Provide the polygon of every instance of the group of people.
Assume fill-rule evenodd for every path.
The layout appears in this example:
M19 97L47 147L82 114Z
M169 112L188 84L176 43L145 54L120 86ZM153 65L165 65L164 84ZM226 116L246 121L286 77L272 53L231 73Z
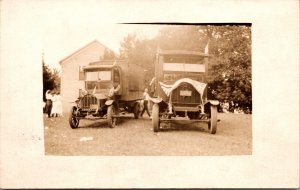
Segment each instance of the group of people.
M221 107L220 111L224 113L228 113L243 114L251 114L251 111L249 107L244 108L240 107L238 103L234 103L233 101L230 102L226 100L223 100L225 101L220 103L220 109Z
M62 99L59 92L54 90L47 90L45 94L46 98L45 112L47 113L48 117L48 118L53 117L63 116L62 115Z

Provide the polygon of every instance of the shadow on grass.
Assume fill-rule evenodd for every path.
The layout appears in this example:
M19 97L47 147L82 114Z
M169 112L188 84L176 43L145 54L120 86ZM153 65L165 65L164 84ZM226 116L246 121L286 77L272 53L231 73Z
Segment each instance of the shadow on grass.
M200 125L196 126L195 124L191 125L191 124L161 124L160 129L161 132L179 131L193 131L206 132L207 130L205 129L205 125Z
M90 121L93 123L90 123L86 124L81 122L83 121L79 121L82 123L80 123L78 128L76 129L85 129L92 128L90 129L99 128L111 128L108 125L107 120L105 119L100 119L102 120ZM124 124L128 122L131 122L132 120L136 120L131 116L132 117L128 116L123 116L117 119L117 126L123 125Z
M106 120L103 120L99 121L94 121L93 123L87 124L80 124L78 128L76 129L88 129L103 128L109 128L108 124Z

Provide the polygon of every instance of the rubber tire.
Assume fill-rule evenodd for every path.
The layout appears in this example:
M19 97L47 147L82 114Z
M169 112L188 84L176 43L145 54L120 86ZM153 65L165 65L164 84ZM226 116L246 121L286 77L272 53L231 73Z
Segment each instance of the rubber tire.
M152 110L152 122L153 130L154 132L158 132L159 130L160 123L159 120L159 106L158 104L154 104Z
M139 103L136 103L134 106L134 118L137 119L139 118L140 111L139 110L140 108Z
M73 106L71 109L69 116L69 123L71 128L74 129L78 128L79 122L80 120L75 118L74 113L75 112L77 108Z
M208 124L209 125L208 127L211 134L215 134L217 130L217 106L212 106L211 104L210 109L210 120Z
M113 105L109 105L111 106L108 106L107 111L107 119L108 125L110 128L114 128L116 125L116 118L114 118L111 116L115 113L115 109Z

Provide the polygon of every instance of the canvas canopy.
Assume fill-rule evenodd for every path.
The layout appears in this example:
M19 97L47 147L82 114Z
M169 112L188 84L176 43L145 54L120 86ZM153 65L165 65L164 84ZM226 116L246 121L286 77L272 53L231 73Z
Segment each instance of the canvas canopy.
M159 82L160 85L163 90L168 97L170 96L171 92L175 89L182 83L188 83L192 85L201 95L201 100L203 97L204 91L207 85L207 84L197 81L187 78L183 78L179 80L178 80L172 85L168 85L161 82Z

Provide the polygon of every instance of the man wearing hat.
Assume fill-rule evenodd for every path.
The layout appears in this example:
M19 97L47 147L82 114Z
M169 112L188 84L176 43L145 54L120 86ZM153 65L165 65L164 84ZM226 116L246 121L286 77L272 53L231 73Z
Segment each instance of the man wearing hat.
M50 115L51 113L52 106L52 102L51 98L52 100L52 95L50 90L47 90L45 95L46 97L46 113L48 114L48 118L49 118L52 116Z

